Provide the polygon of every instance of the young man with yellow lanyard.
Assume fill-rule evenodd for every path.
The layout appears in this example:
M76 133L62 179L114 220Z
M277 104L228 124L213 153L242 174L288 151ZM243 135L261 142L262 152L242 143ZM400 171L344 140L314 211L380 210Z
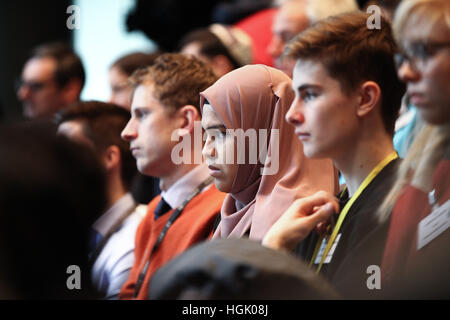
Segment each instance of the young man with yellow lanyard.
M344 177L347 184L337 197L322 191L310 197L297 200L274 225L263 240L263 244L269 247L294 251L331 282L344 297L370 297L374 293L372 284L367 286L371 270L380 263L387 227L378 225L375 213L394 180L399 161L392 142L395 121L398 115L404 88L397 77L393 58L396 48L389 24L382 18L381 29L368 29L366 25L367 15L361 12L329 18L318 23L298 36L287 45L285 55L296 60L293 76L293 87L296 97L286 117L287 121L295 126L295 132L303 144L305 156L313 158L331 158Z

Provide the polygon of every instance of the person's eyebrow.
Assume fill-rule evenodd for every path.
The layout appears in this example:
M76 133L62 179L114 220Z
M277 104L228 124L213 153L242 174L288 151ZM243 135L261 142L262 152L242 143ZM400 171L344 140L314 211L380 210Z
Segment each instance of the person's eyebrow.
M224 125L220 124L216 125L212 125L204 129L206 130L221 129L226 129L226 127Z
M293 88L294 90L298 90L299 92L312 88L320 88L320 86L319 85L311 84L304 84L296 88Z
M151 108L144 106L135 106L137 107L133 107L131 110L132 114L134 112L138 112L147 111Z

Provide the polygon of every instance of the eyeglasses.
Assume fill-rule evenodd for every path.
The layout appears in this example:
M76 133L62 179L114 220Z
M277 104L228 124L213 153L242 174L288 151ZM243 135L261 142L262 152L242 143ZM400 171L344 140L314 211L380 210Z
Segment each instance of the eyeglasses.
M424 67L427 61L436 54L439 50L444 49L450 47L450 42L416 42L406 46L404 46L402 52L396 53L394 56L395 63L397 68L400 69L402 65L406 62L413 68L416 70Z
M116 94L120 93L130 87L129 83L127 82L122 82L122 83L114 85L111 87L111 91Z
M16 91L18 91L23 87L27 87L30 91L34 93L39 91L43 89L43 88L47 86L52 82L50 81L26 81L19 79L17 79L15 85Z

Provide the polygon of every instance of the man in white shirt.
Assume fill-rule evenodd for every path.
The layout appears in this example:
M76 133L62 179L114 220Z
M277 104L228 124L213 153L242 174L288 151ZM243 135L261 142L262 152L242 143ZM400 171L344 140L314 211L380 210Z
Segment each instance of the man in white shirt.
M136 229L146 212L146 206L138 205L130 194L131 181L136 172L136 165L127 144L121 140L120 133L129 119L129 112L113 104L92 101L77 103L64 111L60 114L58 132L76 141L92 147L100 159L106 175L107 205L108 210L95 221L92 227L90 242L90 258L92 266L91 275L94 286L105 299L117 299L121 287L127 278L134 261L134 238Z

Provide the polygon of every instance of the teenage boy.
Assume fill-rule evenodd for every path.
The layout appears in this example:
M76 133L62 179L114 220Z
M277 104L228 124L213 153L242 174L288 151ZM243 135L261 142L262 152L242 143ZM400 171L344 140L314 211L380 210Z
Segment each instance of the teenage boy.
M399 161L392 142L394 127L405 88L398 79L393 58L396 47L389 24L383 17L381 29L368 29L366 23L368 16L360 11L329 18L318 23L295 38L286 48L286 56L296 60L293 76L293 89L297 95L285 119L295 127L295 132L303 144L305 155L312 158L331 158L344 177L347 185L337 197L321 191L310 197L297 200L269 231L263 242L267 246L274 248L296 249L297 253L330 280L345 297L357 297L374 292L367 286L371 271L370 266L379 266L386 233L385 225L379 227L376 216L376 210L391 186Z

